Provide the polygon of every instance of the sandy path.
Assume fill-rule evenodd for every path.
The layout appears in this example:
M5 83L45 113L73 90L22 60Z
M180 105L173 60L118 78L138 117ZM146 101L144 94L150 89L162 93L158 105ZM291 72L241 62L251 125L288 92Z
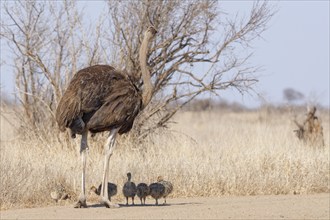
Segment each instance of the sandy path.
M1 219L95 219L187 219L279 219L330 219L329 208L329 194L317 194L315 195L258 196L236 197L204 198L168 199L169 205L163 206L155 206L150 204L153 202L150 198L147 206L122 207L117 209L108 209L95 205L91 205L86 209L75 209L69 206L62 206L1 211Z

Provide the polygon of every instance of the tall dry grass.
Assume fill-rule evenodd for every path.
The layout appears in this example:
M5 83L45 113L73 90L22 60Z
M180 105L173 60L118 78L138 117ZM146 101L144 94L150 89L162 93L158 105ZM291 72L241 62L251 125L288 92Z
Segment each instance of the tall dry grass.
M110 181L118 184L119 192L113 199L118 202L125 202L120 190L126 179L126 174L129 170L133 176L133 181L150 183L155 181L158 175L162 175L173 183L174 191L171 197L279 194L299 194L329 192L329 112L325 112L321 116L325 137L325 148L315 148L303 145L294 135L295 126L291 121L291 115L284 113L262 111L246 112L242 113L214 112L180 112L175 118L176 123L171 126L170 131L164 131L152 137L142 146L137 146L122 137L117 140L118 145L110 162ZM80 172L81 166L78 150L72 150L61 143L61 137L55 137L49 134L49 139L45 140L35 136L21 138L2 117L1 124L1 158L0 162L1 180L0 201L2 209L37 206L54 205L49 193L57 183L63 184L75 200L80 191ZM103 164L102 145L105 138L101 136L95 140L90 138L90 148L87 164L87 187L101 183ZM88 201L97 201L97 196L89 195ZM10 121L15 125L19 124L12 115ZM73 141L78 145L79 137Z

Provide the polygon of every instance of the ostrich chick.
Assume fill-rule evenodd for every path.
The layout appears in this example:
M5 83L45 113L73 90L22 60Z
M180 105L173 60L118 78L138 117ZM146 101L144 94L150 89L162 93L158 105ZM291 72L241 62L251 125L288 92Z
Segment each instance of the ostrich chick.
M164 191L163 195L162 196L164 199L164 204L166 204L166 198L173 190L173 186L171 182L167 181L164 180L162 176L158 176L157 181L159 184L163 185L165 190Z
M111 197L116 195L117 193L117 185L113 183L108 182L108 195L109 201L111 201ZM98 195L100 195L101 194L102 182L97 189L95 186L93 186L89 189Z
M147 196L149 195L150 191L149 186L145 183L139 183L137 186L137 195L140 199L141 203L141 205L145 205L145 201Z
M150 193L151 197L153 197L156 201L156 203L154 204L158 205L158 199L162 197L164 195L165 189L164 185L161 184L157 182L155 183L153 183L149 185Z
M60 200L65 200L71 197L66 192L65 187L61 184L57 184L55 187L54 191L51 192L50 195L52 199L56 202L58 202Z
M127 173L127 176L128 180L124 185L123 189L123 193L126 198L126 205L128 205L128 198L131 197L132 199L132 205L134 205L134 198L136 194L137 190L136 186L134 182L131 182L131 173Z

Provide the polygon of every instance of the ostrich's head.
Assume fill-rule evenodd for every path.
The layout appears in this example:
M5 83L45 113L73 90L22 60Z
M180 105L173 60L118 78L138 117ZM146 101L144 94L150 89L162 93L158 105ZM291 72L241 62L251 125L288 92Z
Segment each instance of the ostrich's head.
M99 195L100 193L97 188L93 185L90 189L90 191L94 192L95 194Z
M158 176L157 181L159 182L164 180L162 176Z

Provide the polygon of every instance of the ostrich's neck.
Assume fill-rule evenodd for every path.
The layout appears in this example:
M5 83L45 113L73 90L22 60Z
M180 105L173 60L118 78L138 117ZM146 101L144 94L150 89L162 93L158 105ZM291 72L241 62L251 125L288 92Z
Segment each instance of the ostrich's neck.
M148 44L151 38L152 38L152 34L150 32L146 32L140 49L139 58L141 68L143 84L143 92L142 94L143 108L149 103L152 97L153 87L152 83L151 82L151 78L150 73L147 66L147 60Z

